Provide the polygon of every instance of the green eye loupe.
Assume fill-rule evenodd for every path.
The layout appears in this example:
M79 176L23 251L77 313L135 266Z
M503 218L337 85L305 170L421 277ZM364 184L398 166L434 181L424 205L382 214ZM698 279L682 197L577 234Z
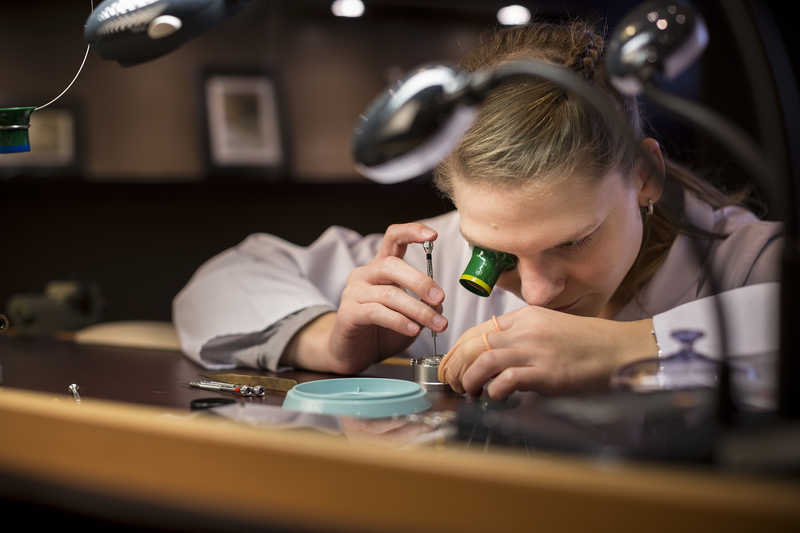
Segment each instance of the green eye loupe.
M13 107L9 108L0 108L0 154L9 153L26 152L30 151L30 146L28 132L30 117L36 107Z
M515 267L517 263L516 256L505 253L483 249L477 246L473 248L472 256L464 272L459 279L460 284L468 290L480 296L486 297L490 295L494 285L502 273Z

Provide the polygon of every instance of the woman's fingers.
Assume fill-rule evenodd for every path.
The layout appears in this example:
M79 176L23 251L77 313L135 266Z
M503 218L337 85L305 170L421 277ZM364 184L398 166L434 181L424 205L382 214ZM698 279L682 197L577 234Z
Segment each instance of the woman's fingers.
M466 390L463 385L463 375L472 364L485 352L489 349L485 341L483 333L467 338L462 337L463 340L458 343L454 349L449 352L440 364L442 377L442 381L448 383L457 393L464 393ZM492 332L484 332L488 340ZM493 339L499 334L493 331L494 336Z
M436 231L420 223L390 225L376 255L369 263L352 271L342 292L335 324L328 341L330 349L342 357L355 357L352 352L364 354L369 357L390 355L406 349L424 326L441 333L447 326L447 321L440 313L445 296L443 290L428 276L405 262L403 258L408 244L436 240Z
M459 345L458 353L444 371L445 381L458 393L467 393L475 396L480 395L485 385L488 394L492 399L503 400L516 390L540 390L545 391L549 389L547 373L537 367L534 358L529 354L512 347L487 350L485 346L479 345L474 338Z
M358 303L363 304L374 303L379 304L399 313L411 321L422 326L430 328L441 333L447 326L447 319L443 316L433 307L411 296L404 290L396 286L388 285L364 285L354 297Z
M416 223L399 224L395 224L388 227L376 257L385 257L390 256L399 257L403 257L406 251L407 245L413 243L420 243L431 240L435 240L438 235L435 230L421 223L415 222Z
M485 384L508 369L518 367L535 366L535 362L529 354L513 348L501 348L485 351L478 355L474 361L464 372L461 378L461 385L467 394L476 395L480 394Z
M440 363L438 375L440 381L448 383L459 393L464 392L461 382L461 376L477 357L481 353L490 349L504 347L507 343L505 330L510 324L507 318L502 316L495 319L484 322L466 331L461 336ZM498 324L501 329L497 330Z
M546 375L541 369L535 366L521 366L519 367L510 367L505 369L501 372L491 381L487 387L487 394L493 399L498 400L502 400L506 398L513 392L517 390L537 390L541 391L547 388L544 384L546 381Z
M356 326L376 326L391 330L403 335L411 337L416 336L420 331L420 325L414 321L409 319L401 313L393 310L379 303L370 302L368 303L351 305L349 309L339 310L347 314L349 322Z
M444 291L435 281L400 258L389 256L374 261L368 265L354 271L353 278L371 285L396 285L404 289L408 289L430 305L436 306L441 304L445 297Z

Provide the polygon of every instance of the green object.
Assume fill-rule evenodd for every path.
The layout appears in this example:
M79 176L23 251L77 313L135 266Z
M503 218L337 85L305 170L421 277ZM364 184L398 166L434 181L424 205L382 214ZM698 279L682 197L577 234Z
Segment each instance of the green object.
M27 152L30 151L30 146L28 133L30 117L32 113L36 108L32 106L27 107L22 107L0 108L0 154L7 153Z
M361 377L357 378L342 378L318 380L298 384L288 391L282 408L313 413L366 418L384 418L412 414L427 410L432 405L424 389L415 382L396 379Z
M502 252L483 249L476 246L473 250L472 256L464 272L459 279L461 285L477 295L486 297L490 295L493 288L501 273L515 267L517 263L516 256Z

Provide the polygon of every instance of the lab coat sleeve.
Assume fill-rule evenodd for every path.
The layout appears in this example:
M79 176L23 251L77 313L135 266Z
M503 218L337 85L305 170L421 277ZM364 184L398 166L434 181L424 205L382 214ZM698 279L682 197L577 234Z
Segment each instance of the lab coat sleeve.
M729 354L735 356L775 353L779 347L779 316L780 284L776 282L766 282L747 286L723 292L717 296L724 311ZM695 352L719 359L721 352L719 338L719 323L712 295L676 307L653 317L654 330L662 355L666 356L679 351L682 345L678 340L672 337L672 332L689 329L702 331L705 335L695 342L694 347Z
M783 233L771 235L764 242L763 247L754 261L747 275L745 284L749 285L780 280L783 251L785 243L785 238Z
M272 235L258 234L250 236L240 244L219 254L202 265L173 300L173 320L184 354L207 368L231 368L237 366L261 367L275 370L284 346L302 326L322 314L336 309L348 276L352 270L369 262L379 247L382 235L361 236L357 232L333 225L308 247L298 246Z

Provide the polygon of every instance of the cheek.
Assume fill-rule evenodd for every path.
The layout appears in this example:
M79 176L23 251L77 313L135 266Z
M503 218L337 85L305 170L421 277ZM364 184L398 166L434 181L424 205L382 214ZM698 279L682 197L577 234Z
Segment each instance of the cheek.
M506 271L501 274L498 279L495 286L521 297L521 283L517 269L511 269L513 270Z
M584 285L607 288L611 290L615 290L633 264L638 253L641 240L641 225L632 224L626 221L626 223L608 228L608 233L601 239L593 243L580 260L574 263L573 276Z
M606 242L602 243L592 251L596 254L587 262L591 265L595 265L597 275L602 275L607 279L616 283L620 283L633 264L640 248L642 235L641 219L637 209L633 217L629 215L620 219L619 223L610 229Z
M616 242L611 244L596 246L588 256L581 266L581 270L578 274L589 284L602 285L604 286L618 281L619 273L625 269L623 265L625 261L623 254L624 250L620 250L619 243Z

